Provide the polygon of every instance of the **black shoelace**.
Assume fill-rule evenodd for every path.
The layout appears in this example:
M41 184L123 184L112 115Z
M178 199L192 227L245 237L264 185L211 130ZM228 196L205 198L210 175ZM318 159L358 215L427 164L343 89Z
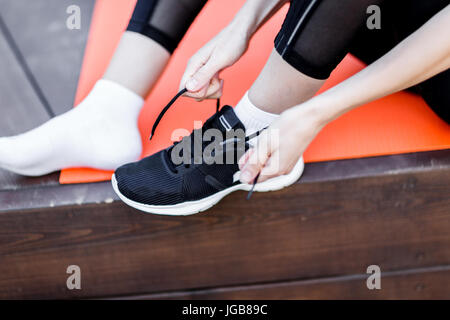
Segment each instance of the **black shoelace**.
M162 110L158 116L152 128L150 138L149 137L150 141L153 137L157 127L161 121L163 117L168 110L176 101L176 100L188 91L185 87L175 95L171 100ZM216 108L216 112L218 112L220 108L220 98L217 99Z
M185 87L175 95L171 100L162 110L158 116L153 126L151 131L150 140L152 139L158 126L162 119L165 114L169 109L177 100L180 97L188 91ZM258 173L254 180L252 187L247 196L247 200L249 200L254 191L256 184L260 174ZM258 136L262 131L266 129L267 128L263 128L263 129L256 132L250 135L245 138L245 142L247 142L252 139ZM216 112L219 112L220 108L220 98L217 99L216 108Z

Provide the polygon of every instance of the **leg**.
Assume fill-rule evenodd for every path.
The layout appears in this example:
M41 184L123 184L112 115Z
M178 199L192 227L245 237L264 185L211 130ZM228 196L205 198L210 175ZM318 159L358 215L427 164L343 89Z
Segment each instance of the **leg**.
M43 125L26 133L14 137L0 138L0 167L23 175L36 176L46 174L67 167L91 167L101 169L112 170L124 163L138 159L142 149L140 135L137 125L137 120L146 95L153 86L166 65L170 55L176 47L205 1L193 0L186 3L182 0L139 0L128 28L124 34L105 75L95 86L88 96L74 109L49 121Z
M139 0L137 4L129 25L103 78L121 84L144 98L151 89L164 69L171 55L206 2L206 0Z
M304 74L298 71L284 60L282 58L276 50L274 50L261 73L252 86L249 91L249 99L257 106L264 111L279 114L283 111L291 107L307 100L314 96L323 84L325 80L315 79Z
M267 126L275 119L275 115L314 96L333 70L346 55L353 39L363 25L365 27L366 11L367 7L372 4L380 4L382 0L333 1L329 0L318 1L310 0L292 0L288 13L281 30L275 40L275 49L272 53L266 65L248 93L236 107L236 112L245 125L249 128L250 134Z
M380 3L380 0L346 1L329 1L293 0L285 21L275 41L275 49L261 74L250 90L249 97L257 106L271 112L278 113L292 106L308 100L315 94L337 65L341 61L348 51L348 45L365 21L367 7L372 4Z
M116 51L103 78L119 84L145 98L160 76L168 62L170 57L170 52L155 41L141 34L134 32L126 31L123 35Z

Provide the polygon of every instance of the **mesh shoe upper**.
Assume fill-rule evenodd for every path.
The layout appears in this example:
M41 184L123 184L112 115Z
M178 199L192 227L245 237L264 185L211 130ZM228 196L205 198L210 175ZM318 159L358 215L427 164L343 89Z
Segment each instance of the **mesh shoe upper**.
M223 158L223 164L217 163L208 164L204 161L179 164L174 164L172 156L174 145L168 148L134 163L127 164L117 169L115 175L119 191L130 200L149 205L173 205L187 201L199 200L209 196L234 184L233 175L239 170L237 162L239 156L238 147L233 141L226 143L227 131L240 129L244 131L244 127L235 114L233 108L226 106L205 122L202 132L208 129L218 129L223 135L224 146L222 150L222 154L218 156ZM191 134L187 139L194 147L195 135ZM212 142L208 142L201 140L202 150ZM230 156L230 151L233 162L226 163L226 155ZM244 150L240 150L241 154L248 148L248 144L244 143Z

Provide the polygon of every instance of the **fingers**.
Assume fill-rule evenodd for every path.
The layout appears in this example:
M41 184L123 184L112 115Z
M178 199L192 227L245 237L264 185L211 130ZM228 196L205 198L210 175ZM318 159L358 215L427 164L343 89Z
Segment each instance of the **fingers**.
M222 87L216 92L211 95L209 95L205 98L208 99L218 99L222 97L223 93L223 85L222 83ZM222 82L223 84L223 79Z
M271 151L268 136L265 131L259 138L257 147L248 155L244 155L243 163L241 170L241 176L240 178L243 183L251 184L259 173L260 173L265 166L267 161L271 155ZM245 162L245 158L247 159Z
M269 158L266 163L266 165L262 168L258 182L263 182L274 177L278 176L280 174L279 157L279 152L275 151Z
M223 90L223 80L218 77L217 73L211 80L209 84L198 92L194 93L187 92L185 95L186 96L195 98L197 101L201 101L205 99L207 99L220 98L222 94Z
M258 179L258 183L283 175L289 174L293 169L296 163L288 163L282 160L281 161L279 149L270 154L264 165L261 167L260 165L254 166L250 165L251 160L251 155L255 153L252 149L243 156L239 162L239 165L241 169L241 181L248 184L254 183L254 180L259 171L260 174ZM244 171L251 171L251 176L248 177L244 177Z
M218 73L221 69L218 59L211 58L209 55L204 57L204 53L200 52L193 56L190 60L180 83L180 90L185 88L189 91L183 96L191 97L200 101L204 99L217 98L221 97L223 89L223 80L220 79Z
M198 69L195 73L193 73L186 83L186 88L189 92L193 93L201 91L204 88L210 83L212 79L219 71L216 65L210 59L205 64Z
M223 92L223 88L224 80L219 78L217 73L217 76L213 78L203 99L216 99L221 97Z
M180 82L180 86L179 90L186 88L186 85L190 78L206 63L209 58L209 56L202 53L202 51L199 51L193 56L191 58L188 62L184 73Z
M258 180L259 183L279 176L288 174L292 171L295 166L295 162L293 163L289 163L286 161L281 159L279 149L272 154L266 163L265 167L261 170L260 177Z
M218 71L220 71L218 67L212 62L208 61L205 65L202 66L188 78L186 84L186 88L188 91L185 96L191 97L201 101L201 100L214 97L220 97L222 90L223 85L223 81L219 77Z
M250 148L239 160L238 163L240 170L242 171L249 158L254 151L254 148Z

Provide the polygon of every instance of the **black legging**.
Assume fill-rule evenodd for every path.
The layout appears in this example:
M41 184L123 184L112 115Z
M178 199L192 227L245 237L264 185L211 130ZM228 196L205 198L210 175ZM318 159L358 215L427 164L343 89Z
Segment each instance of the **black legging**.
M284 60L301 72L313 78L326 79L349 51L368 65L378 59L419 28L432 17L449 4L449 0L320 0L293 0L281 30L275 40L275 48ZM415 92L419 93L434 111L446 122L450 124L450 69L412 88ZM368 16L367 9L369 5L378 5L381 10L381 29L369 29L366 24Z
M147 36L160 44L171 53L174 51L192 23L195 18L208 0L138 0L133 14L127 30L137 32Z
M292 0L288 13L281 29L275 40L275 48L285 61L304 74L317 79L326 79L349 51L368 64L379 58L420 27L434 15L449 4L448 0ZM172 53L176 48L189 27L204 5L207 0L139 0L127 30L147 35ZM420 93L433 110L446 122L450 123L450 69L414 87L414 91ZM366 11L369 5L378 5L381 9L381 29L369 30L366 25L366 21L369 16Z

